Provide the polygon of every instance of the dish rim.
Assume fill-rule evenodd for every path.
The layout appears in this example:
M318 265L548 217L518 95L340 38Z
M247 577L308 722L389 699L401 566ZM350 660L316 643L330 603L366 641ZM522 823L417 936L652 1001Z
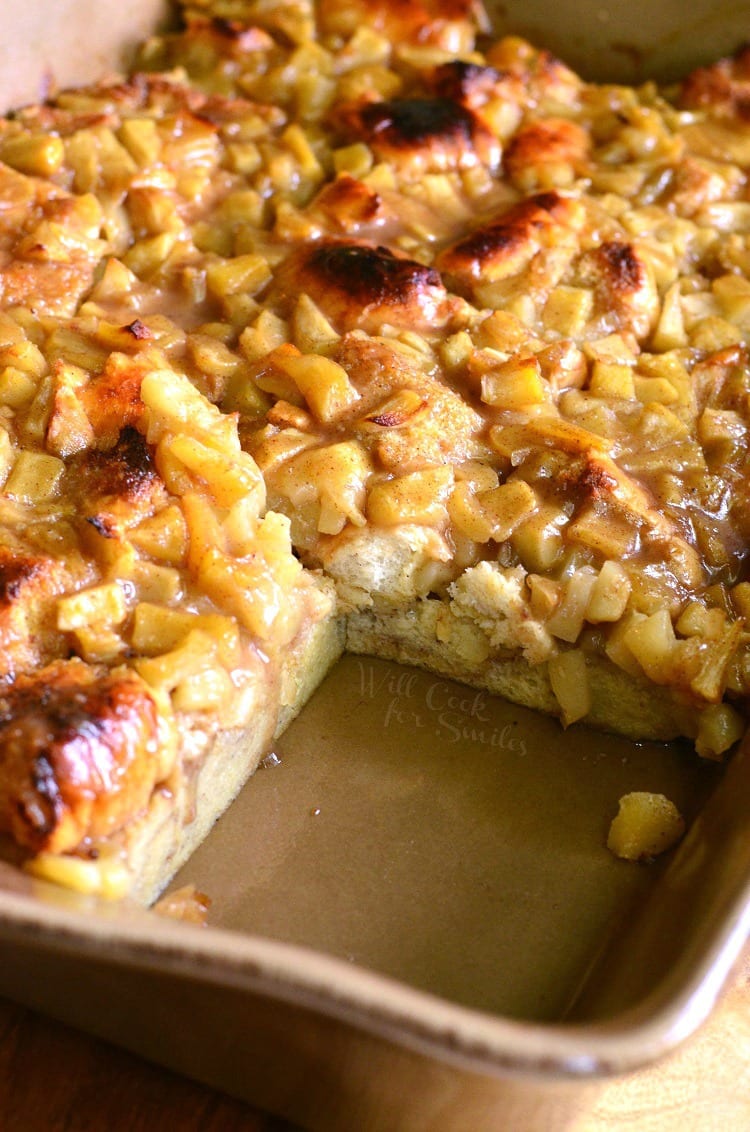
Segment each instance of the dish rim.
M734 896L723 920L713 924L698 962L687 971L674 971L634 1006L603 1020L591 1022L538 1022L511 1018L455 1003L372 970L306 947L225 928L185 924L131 905L109 905L57 891L52 886L18 875L10 866L2 866L0 896L0 937L11 943L90 957L117 966L150 970L283 1001L451 1065L490 1077L535 1075L550 1078L590 1079L626 1074L670 1054L708 1018L750 936L750 878Z

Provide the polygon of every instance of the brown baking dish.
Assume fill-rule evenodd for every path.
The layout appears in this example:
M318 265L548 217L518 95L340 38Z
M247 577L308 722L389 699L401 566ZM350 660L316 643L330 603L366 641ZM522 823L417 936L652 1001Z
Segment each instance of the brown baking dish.
M344 658L180 876L211 894L213 926L204 930L120 905L102 906L5 870L0 905L0 992L314 1128L410 1129L440 1106L441 1128L489 1127L510 1113L544 1128L545 1113L559 1113L566 1079L626 1073L669 1052L709 1015L750 929L750 752L742 750L723 771L674 746L632 743L575 727L563 733L555 722L434 677L377 660ZM611 858L602 845L620 793L631 788L662 790L677 800L692 825L687 836L665 865L635 866Z
M3 865L0 894L0 992L316 1129L492 1128L545 1126L546 1113L558 1112L566 1079L625 1073L665 1055L694 1030L710 1012L750 931L750 752L745 744L726 768L702 761L685 747L628 741L552 721L441 679L381 661L347 657L335 669L174 884L194 883L212 898L211 926L204 930L134 908L64 893ZM711 4L663 5L589 6L539 3L498 7L494 24L548 44L589 76L631 79L674 74L738 45L749 4L718 13ZM118 23L118 5L81 4L61 17L59 6L10 2L10 28L0 48L0 97L7 104L38 98L47 83L89 78L121 62L122 52L164 13L156 0L122 6L127 24ZM603 847L619 796L633 789L669 794L689 821L689 834L669 857L645 867L614 860ZM102 45L93 57L87 49L92 36Z

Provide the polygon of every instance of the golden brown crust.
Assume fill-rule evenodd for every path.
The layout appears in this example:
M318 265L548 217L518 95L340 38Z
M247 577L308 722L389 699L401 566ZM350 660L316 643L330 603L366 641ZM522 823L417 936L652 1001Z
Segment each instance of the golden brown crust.
M64 648L64 640L56 625L56 598L71 585L75 574L65 562L33 549L19 546L0 546L0 677L13 679L17 674L31 671L52 656L61 655Z
M478 229L444 250L437 259L437 266L454 287L470 292L476 282L495 279L516 273L524 266L546 245L565 238L569 231L574 231L582 225L583 217L578 203L555 192L547 192L532 196L507 210L495 221Z
M443 98L477 109L483 105L490 96L494 94L507 78L491 67L473 62L458 59L443 63L436 67L431 78L431 84L436 94Z
M597 248L584 256L579 265L580 274L591 279L594 287L596 304L600 314L612 327L622 331L630 331L640 340L646 339L653 328L659 309L658 294L645 264L633 244L619 241L605 241Z
M17 843L33 851L64 852L78 847L84 839L106 837L144 809L154 789L159 763L154 753L159 737L156 703L145 684L131 671L99 672L75 660L56 662L28 676L20 675L0 698L0 827L11 832Z
M97 201L90 197L73 197L41 181L17 174L11 169L4 169L0 184L0 302L4 308L37 302L52 313L72 314L78 302L90 286L103 247L100 237L102 216Z
M91 381L81 390L81 399L87 417L91 424L92 435L103 448L115 444L122 429L136 426L142 419L143 407L140 397L140 387L144 372L143 367L121 354L110 354L101 373L94 375ZM148 341L149 335L141 330L137 336L133 335L135 341ZM131 327L129 323L127 333L132 335Z
M444 325L453 317L460 305L455 298L449 297L438 272L433 268L395 254L385 246L371 246L361 243L325 240L292 256L275 273L275 287L286 302L302 288L343 333L355 327L374 331L384 323L417 330L437 325Z
M574 174L584 174L592 139L581 126L568 119L549 118L542 121L533 122L517 131L509 143L504 156L504 166L512 182L521 189L538 187L540 181L544 181L543 170L545 166L569 165Z
M377 221L382 214L382 199L379 194L347 173L343 173L322 189L315 202L316 209L322 212L329 224L347 233L355 234L364 225Z
M431 172L471 168L481 163L492 169L496 168L500 160L501 146L473 111L454 99L437 96L432 98L415 98L368 102L344 114L349 123L352 139L359 139L369 144L378 159L389 163L412 178Z
M696 69L682 82L679 96L680 104L686 108L696 110L707 109L743 121L750 117L750 47L745 45L733 57L721 59L712 65Z
M68 466L68 489L77 506L78 514L104 538L116 538L123 526L134 526L153 514L156 509L166 505L167 495L163 482L158 475L151 454L143 436L129 425L121 431L114 447L105 449L90 449L72 458Z

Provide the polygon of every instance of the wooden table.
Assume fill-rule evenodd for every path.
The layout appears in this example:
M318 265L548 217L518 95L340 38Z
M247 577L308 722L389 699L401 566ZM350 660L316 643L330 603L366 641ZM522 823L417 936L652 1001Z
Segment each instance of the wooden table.
M153 1132L153 1128L180 1132L293 1132L288 1124L61 1025L35 1015L17 1005L0 1001L0 1127L3 1132ZM629 1077L581 1087L571 1111L567 1103L555 1132L750 1132L750 949L713 1018L687 1045L662 1064ZM551 1132L548 1120L543 1132Z

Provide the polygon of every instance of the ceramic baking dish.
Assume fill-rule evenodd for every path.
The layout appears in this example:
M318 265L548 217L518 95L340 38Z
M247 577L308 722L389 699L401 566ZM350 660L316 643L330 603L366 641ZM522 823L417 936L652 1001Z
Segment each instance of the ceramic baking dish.
M750 931L750 749L741 750L726 768L701 761L686 748L626 741L554 722L438 678L375 660L345 657L175 882L197 884L212 900L211 926L204 930L130 907L97 903L37 883L5 865L0 873L0 992L314 1128L379 1130L498 1127L544 1128L563 1111L566 1081L627 1072L670 1051L706 1019ZM661 5L659 19L645 42L630 33L643 25L629 5L627 35L617 28L618 8L597 4L571 22L564 5L526 4L506 4L496 24L549 43L586 73L640 79L646 69L695 65L695 27L712 30L700 42L707 58L738 44L738 9L709 21L709 5ZM109 20L110 7L11 3L10 27L26 51L23 67L5 35L0 54L5 102L36 98L52 75L64 83L116 64L121 48L159 18L163 7L154 0L128 6L128 28ZM668 793L688 819L689 832L672 856L648 867L616 861L603 846L620 795L634 789ZM85 19L102 37L102 54L83 60L64 44L80 42Z
M669 1052L707 1017L750 930L750 751L741 751L723 771L681 748L628 742L573 727L563 734L555 722L437 678L381 661L347 657L333 672L175 883L194 882L212 898L212 926L205 930L118 905L102 906L40 885L6 867L0 899L0 992L316 1129L486 1128L516 1111L522 1127L544 1128L547 1108L559 1116L565 1079L624 1073ZM690 821L690 832L669 861L645 868L616 861L603 846L619 795L630 789L662 790L674 799Z

